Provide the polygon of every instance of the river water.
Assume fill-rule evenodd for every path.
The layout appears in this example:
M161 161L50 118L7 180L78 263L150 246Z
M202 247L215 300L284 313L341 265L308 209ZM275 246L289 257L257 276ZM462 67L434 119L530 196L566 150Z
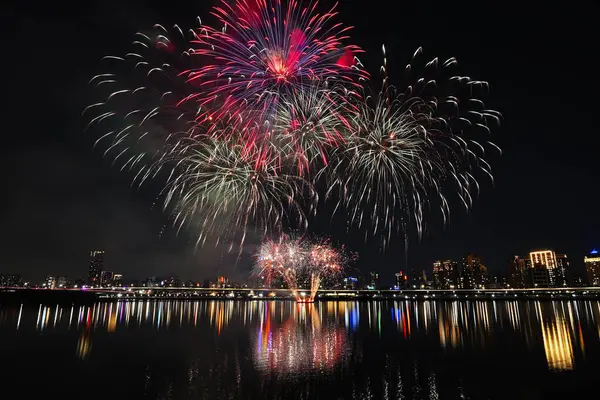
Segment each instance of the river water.
M594 397L600 366L600 302L580 301L438 301L320 302L313 305L303 305L282 301L233 301L152 301L100 302L92 305L0 304L0 359L3 365L0 386L5 398L47 396L62 398L235 399L530 399Z

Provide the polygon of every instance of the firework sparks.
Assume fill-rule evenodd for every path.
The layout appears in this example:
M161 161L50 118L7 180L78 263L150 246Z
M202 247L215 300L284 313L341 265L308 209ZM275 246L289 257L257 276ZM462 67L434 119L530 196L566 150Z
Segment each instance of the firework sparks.
M479 186L478 175L491 176L491 167L484 158L488 149L498 149L489 139L490 127L500 121L500 114L485 107L481 97L488 89L487 83L449 73L457 60L423 62L420 48L406 69L408 82L401 86L389 86L384 48L383 87L377 96L368 96L367 75L356 57L361 49L348 43L349 28L336 21L336 7L322 14L315 0L303 7L298 0L238 0L230 4L224 1L212 9L221 29L199 23L201 28L184 32L176 25L168 30L157 24L151 32L135 34L134 49L122 57L105 56L112 69L90 80L102 98L84 109L91 129L102 129L96 144L104 146L104 154L135 172L134 182L140 184L150 178L165 179L164 202L177 227L196 225L199 229L197 244L202 245L210 235L220 240L242 231L242 245L248 228L260 230L264 238L289 229L307 229L307 217L316 214L320 196L334 200L336 211L343 209L353 225L364 231L365 238L378 237L386 249L395 234L405 234L413 224L421 236L428 212L439 208L445 222L450 214L450 196L455 194L468 209ZM322 273L304 242L298 245L301 258L291 263L295 281L300 271L319 270L311 286L319 287ZM326 187L324 197L314 189Z
M310 1L304 7L298 0L290 0L286 2L267 0L240 0L231 5L224 1L211 12L221 23L223 28L217 29L204 25L194 41L194 54L213 60L202 67L185 71L190 82L198 81L203 90L189 98L201 102L219 99L222 106L219 116L227 115L238 118L243 110L260 111L262 116L269 120L281 94L289 94L317 81L324 83L330 81L356 86L356 79L368 76L357 64L355 54L362 52L357 46L343 44L349 38L348 33L351 28L333 21L337 14L335 7L325 13L317 12L317 1Z
M349 131L344 124L344 95L339 88L334 90L321 88L315 85L290 95L283 95L278 105L274 121L274 131L278 132L270 144L284 164L295 169L295 173L301 176L318 176L320 171L328 166L330 153L340 146L345 145Z
M175 223L180 226L199 219L200 233L197 243L203 243L207 235L214 234L220 235L228 230L243 228L242 244L249 226L262 227L264 233L280 231L286 216L293 214L302 226L307 223L298 201L300 194L312 190L307 182L297 176L284 174L278 171L277 163L259 148L249 148L246 144L227 141L221 141L211 137L177 142L162 159L156 162L154 167L160 169L167 165L171 166L170 176L166 184L165 207L173 209Z
M388 86L386 75L382 90L376 98L366 96L357 103L357 111L349 119L352 133L345 146L339 148L332 168L334 180L328 194L339 188L339 204L348 208L351 221L360 228L368 224L364 235L381 236L384 249L388 245L393 233L399 233L410 220L414 221L420 236L424 225L424 215L429 205L437 199L445 222L449 212L448 193L456 193L467 209L472 205L472 193L480 188L474 170L479 169L492 178L490 167L484 158L486 148L499 149L489 139L489 124L499 123L500 115L495 111L486 109L482 101L476 98L477 93L487 88L487 83L453 75L447 82L417 78L415 85L408 85L403 92ZM438 77L443 77L442 71L457 63L453 58L440 65L434 58L421 73L435 72ZM456 91L443 94L444 90L452 90L454 86L467 90L468 98L459 98ZM412 63L407 66L408 71L413 70ZM414 56L421 55L419 49Z
M264 279L267 284L271 282L274 276L278 276L282 278L298 302L313 302L320 287L321 283L324 279L334 279L339 276L350 261L355 259L355 255L348 253L344 247L337 249L332 245L329 239L323 239L291 238L283 235L278 242L267 241L262 244L257 255L256 275ZM305 289L309 291L308 297L302 294L301 289Z
M175 24L170 32L158 23L151 31L135 33L131 51L121 56L105 56L102 61L106 71L93 77L89 82L99 97L98 101L86 107L83 112L83 116L91 115L87 128L99 131L99 136L94 146L104 146L104 156L112 156L114 163L121 163L121 169L130 169L142 176L149 170L156 159L164 156L173 143L192 137L209 129L199 123L209 118L208 108L195 105L188 108L188 104L179 104L181 100L194 92L195 88L186 83L184 78L179 76L180 71L193 65L194 60L190 57L189 42L181 29ZM186 36L194 37L193 31Z
M317 238L312 240L311 244L308 247L307 257L308 257L307 267L310 274L310 301L313 301L320 286L322 281L325 279L333 280L342 274L349 261L356 259L356 256L346 251L345 246L337 249L332 245L330 239L321 239Z
M265 280L266 284L270 286L274 277L281 277L294 296L297 296L297 289L296 274L303 262L303 252L298 244L290 241L284 242L281 241L277 242L268 240L261 245L257 256L256 271L256 275Z

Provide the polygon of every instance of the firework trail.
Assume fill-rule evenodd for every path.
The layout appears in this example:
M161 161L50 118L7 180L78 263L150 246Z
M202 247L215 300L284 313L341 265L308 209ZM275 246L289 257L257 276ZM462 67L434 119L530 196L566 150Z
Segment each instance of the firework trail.
M310 86L291 95L282 95L275 114L273 129L276 133L269 143L274 154L281 159L282 164L286 169L290 169L299 176L312 177L318 176L320 171L328 166L329 156L333 150L346 144L350 132L344 124L344 96L340 88L330 89L323 89L319 86Z
M103 100L86 107L84 115L96 113L87 126L102 130L95 145L104 145L104 156L112 156L114 165L120 162L121 170L128 168L135 172L133 182L140 184L148 179L162 176L165 181L165 208L172 212L175 226L198 225L201 231L197 238L197 245L204 244L208 236L230 237L241 229L240 252L249 226L276 233L288 215L300 227L306 224L303 211L296 203L298 197L315 194L302 178L281 170L281 151L262 143L242 140L247 134L240 132L241 126L229 127L212 120L210 105L198 105L182 100L198 89L183 78L179 70L195 62L186 35L175 25L170 33L163 27L156 24L152 32L135 34L134 50L123 57L105 57L103 61L110 67L110 72L97 75L90 80ZM256 125L242 128L255 136L268 137L270 132ZM187 36L193 38L197 35L191 30Z
M101 60L106 71L93 77L90 82L99 97L98 101L86 107L83 112L84 117L91 116L87 128L100 132L94 146L104 146L104 155L112 157L114 163L120 164L122 169L130 169L136 172L136 178L142 178L151 173L153 163L166 154L169 148L180 140L195 136L200 132L204 132L207 128L198 122L207 115L203 107L189 107L180 101L194 92L194 88L185 82L185 78L180 76L180 70L194 64L186 35L176 24L170 32L158 23L151 31L135 33L132 49L123 56L106 56ZM194 37L195 33L191 31L187 33L188 39Z
M348 32L352 29L335 20L337 13L334 7L323 15L317 11L318 1L301 2L296 0L238 0L232 5L223 0L211 13L221 22L222 29L203 26L193 43L195 47L194 54L203 56L212 61L201 67L184 71L190 82L196 82L204 89L187 98L200 103L218 101L222 107L214 116L242 119L245 111L259 112L261 122L270 120L282 94L290 95L318 82L324 87L337 83L357 87L357 79L368 77L354 56L362 51L357 46L343 44L349 39Z
M295 200L301 197L317 198L316 193L302 183L312 167L326 165L328 151L343 140L336 115L340 97L350 92L336 81L352 82L352 78L363 76L354 56L360 50L354 46L342 46L347 28L330 22L336 13L317 14L315 3L304 9L296 2L239 1L232 7L223 3L212 12L223 24L223 29L214 29L200 23L200 28L184 32L175 24L171 30L156 24L151 31L136 33L132 51L120 57L108 56L103 59L110 69L90 80L102 99L87 107L83 114L95 115L87 126L103 130L95 145L104 145L104 154L113 158L113 162L135 171L134 183L140 184L164 171L168 175L165 204L180 227L194 220L204 229L196 243L204 243L208 234L228 236L228 224L240 224L244 235L249 222L266 231L277 230L288 213L297 214L293 218L297 228L307 224ZM275 93L281 97L270 120L261 119L265 109L250 107L257 95ZM287 70L285 79L272 79L277 57L281 57ZM217 170L229 171L218 178L208 176ZM220 96L221 91L231 91L235 96ZM314 201L309 201L308 212L314 212Z
M437 201L445 222L449 213L448 194L456 194L467 209L472 205L472 193L479 188L475 171L479 170L492 179L491 167L483 158L488 148L499 150L489 139L490 125L500 123L500 113L485 108L484 104L477 96L487 91L487 83L453 75L446 79L447 70L457 63L453 58L441 63L436 57L421 68L415 68L422 52L420 48L415 54L413 60L405 69L409 72L419 71L419 75L400 92L396 87L389 86L385 75L382 90L376 97L365 96L356 103L357 112L351 111L348 121L352 132L345 146L338 147L331 170L333 180L328 193L329 197L337 190L338 207L344 206L348 211L350 221L360 228L365 228L365 235L380 236L383 248L389 245L392 235L406 229L407 221L413 221L420 235L424 227L426 211ZM383 72L387 71L384 63Z
M383 85L378 95L369 95L367 76L357 58L360 48L347 43L349 28L336 21L336 8L321 14L315 0L303 6L296 0L239 0L219 3L211 13L222 27L216 28L201 23L198 29L183 32L176 24L170 30L156 24L152 31L136 34L132 51L121 57L104 57L111 69L90 79L101 99L84 110L89 129L101 131L96 144L123 169L131 169L138 185L151 178L164 181L164 208L171 213L176 227L198 226L197 244L202 246L210 235L220 240L241 233L240 252L248 229L259 229L264 237L281 234L285 229L307 229L307 217L316 214L320 198L330 199L354 226L364 231L365 238L376 237L385 250L395 234L406 234L413 225L421 236L430 212L439 208L445 222L450 214L450 197L456 195L467 209L478 189L478 175L491 176L491 167L484 159L488 149L498 148L489 139L491 126L500 122L500 114L485 107L481 97L487 93L487 83L452 74L457 60L423 62L420 48L406 68L406 85L390 86L384 50Z
M204 137L178 141L164 156L153 165L158 170L165 166L171 171L165 187L165 208L173 210L175 224L181 228L185 224L197 221L200 232L196 244L203 244L207 237L213 234L219 235L228 230L241 228L243 233L240 243L244 242L246 232L249 227L262 227L263 233L280 231L287 215L294 218L301 225L306 225L306 219L297 198L298 194L312 191L308 182L295 175L287 175L279 171L276 160L270 157L259 147L249 148L246 144L229 141L221 141L211 137Z

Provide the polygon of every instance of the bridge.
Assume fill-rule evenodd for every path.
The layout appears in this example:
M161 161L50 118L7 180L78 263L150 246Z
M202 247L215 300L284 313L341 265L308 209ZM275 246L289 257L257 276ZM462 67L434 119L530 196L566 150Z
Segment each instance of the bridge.
M46 289L40 288L0 287L0 299L7 297L29 297L49 299L85 299L89 300L116 299L130 300L141 299L151 299L196 300L200 299L231 300L295 300L290 289L251 288L211 288L189 287L134 287ZM561 287L563 288L489 289L402 289L398 290L386 289L377 290L357 289L323 289L318 291L317 300L463 300L517 300L522 299L535 300L584 299L600 300L600 287ZM298 289L298 293L302 293L304 289Z

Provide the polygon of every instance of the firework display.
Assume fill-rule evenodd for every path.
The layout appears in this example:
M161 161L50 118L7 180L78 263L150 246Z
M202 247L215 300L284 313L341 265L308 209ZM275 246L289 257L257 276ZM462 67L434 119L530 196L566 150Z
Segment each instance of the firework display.
M89 81L101 98L84 109L89 129L100 131L96 145L122 169L132 169L136 185L151 178L164 183L163 203L179 229L190 224L198 228L197 245L202 245L209 238L237 237L242 245L248 229L258 230L262 237L277 237L287 230L304 229L326 200L336 212L343 209L351 225L388 247L393 236L414 227L421 234L430 211L440 210L444 221L448 218L452 195L468 208L479 186L478 175L491 177L491 166L483 159L489 149L498 149L490 140L491 126L500 123L500 114L485 107L481 97L488 92L488 83L453 74L456 59L424 61L420 48L406 67L406 85L390 86L384 48L383 85L378 94L371 95L369 75L357 57L363 50L349 42L350 28L339 21L336 7L323 11L317 1L279 0L223 0L212 8L213 25L199 21L199 28L187 31L155 25L152 30L136 34L132 50L123 56L106 56L103 61L109 68ZM321 243L312 264L329 265L327 246ZM280 275L284 264L271 248L273 271Z
M387 76L384 81L384 89L376 96L364 96L354 103L356 110L347 121L352 134L344 145L336 147L335 164L331 167L333 179L330 193L337 187L340 193L338 199L349 211L351 221L360 227L367 225L366 234L380 235L384 247L388 244L395 229L398 233L406 221L413 220L420 235L424 222L424 214L436 200L445 220L450 210L447 193L456 194L467 209L471 206L473 189L478 187L474 169L478 169L491 178L491 167L483 158L488 148L499 150L489 139L489 123L495 124L500 122L500 113L485 108L483 102L475 97L487 90L487 82L472 80L468 77L452 76L445 82L438 79L456 64L456 60L450 59L442 63L435 59L425 64L423 68L415 68L423 57L419 48L406 70L419 70L422 76L430 76L429 80L419 77L401 93L396 87L386 87ZM469 96L464 103L455 94L466 91Z
M201 232L198 236L198 242L204 242L207 236L213 233L220 234L228 229L242 227L245 234L249 221L263 225L279 226L283 222L281 218L295 210L298 220L304 220L304 213L294 197L308 186L303 179L277 171L277 166L274 159L261 155L262 149L256 147L250 148L241 144L224 143L213 138L205 138L200 144L196 138L178 142L174 147L183 147L167 153L156 165L175 163L180 170L175 174L170 174L166 187L166 204L174 202L173 208L176 222L180 227L187 221L192 221L196 215L201 215Z
M297 296L297 288L296 273L304 263L304 255L299 244L291 241L286 243L270 241L266 241L260 246L257 258L256 269L255 274L266 281L267 286L271 286L274 278L282 278L283 280L294 296Z
M193 43L197 46L194 54L208 56L207 64L197 69L185 71L191 81L196 81L207 90L198 91L192 98L202 101L217 101L223 105L222 110L216 113L219 117L227 114L234 119L248 109L253 112L260 111L262 121L270 122L270 118L282 94L291 94L302 90L313 82L345 81L352 82L352 75L367 76L362 70L354 67L353 58L346 55L361 52L357 46L344 44L349 28L334 20L337 14L335 8L321 14L318 10L316 1L282 0L239 0L231 3L224 1L213 9L212 13L218 20L221 27L217 29L205 25Z
M275 278L281 278L298 302L313 302L323 279L334 279L341 275L347 264L355 258L354 254L347 252L345 248L336 249L328 239L300 237L296 238L285 235L277 241L268 240L262 243L256 256L255 275L262 279L269 287Z

